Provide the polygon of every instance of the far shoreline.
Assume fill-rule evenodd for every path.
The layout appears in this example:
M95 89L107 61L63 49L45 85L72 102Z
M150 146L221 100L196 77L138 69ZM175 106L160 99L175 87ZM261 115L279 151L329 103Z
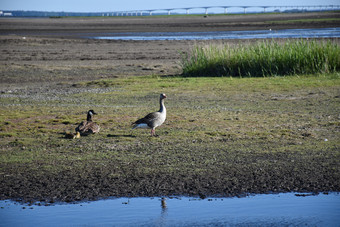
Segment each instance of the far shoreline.
M6 35L19 35L27 37L35 37L58 38L76 39L85 36L90 33L93 34L110 33L114 34L118 33L135 32L201 32L224 31L243 31L266 30L270 29L274 30L306 28L323 28L340 27L340 11L334 12L315 12L287 14L288 13L274 14L215 15L193 16L168 16L160 17L156 16L148 17L93 17L39 18L0 18L0 37Z

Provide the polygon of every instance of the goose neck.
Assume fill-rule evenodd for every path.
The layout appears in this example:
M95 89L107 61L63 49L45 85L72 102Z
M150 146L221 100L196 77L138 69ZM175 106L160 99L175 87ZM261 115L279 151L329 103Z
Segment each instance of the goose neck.
M160 108L159 112L165 112L166 110L164 103L164 99L160 99Z
M92 116L89 112L87 115L87 121L92 121Z

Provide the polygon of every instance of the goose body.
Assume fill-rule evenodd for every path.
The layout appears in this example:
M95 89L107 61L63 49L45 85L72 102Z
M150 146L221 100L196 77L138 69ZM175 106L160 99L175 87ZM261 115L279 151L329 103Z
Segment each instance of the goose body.
M160 97L160 107L159 111L150 113L148 114L143 118L139 119L133 123L133 129L138 128L144 128L151 129L151 136L155 136L155 128L163 124L166 119L166 109L164 104L164 100L167 96L165 94L161 94Z
M87 135L97 133L100 131L100 126L96 123L92 121L92 116L96 114L93 110L89 110L87 114L87 119L88 120L81 122L75 130L75 131L80 133L82 135Z

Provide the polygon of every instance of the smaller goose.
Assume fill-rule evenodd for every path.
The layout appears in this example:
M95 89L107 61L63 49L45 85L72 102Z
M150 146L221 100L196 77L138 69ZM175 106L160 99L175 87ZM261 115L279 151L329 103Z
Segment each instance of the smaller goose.
M76 129L74 130L82 135L90 135L88 134L98 133L100 129L99 125L92 121L92 116L96 114L93 110L89 110L87 114L87 120L80 123Z
M143 118L140 119L131 124L134 125L133 129L138 128L147 128L151 129L151 136L156 136L155 133L155 128L163 124L166 118L166 109L164 103L164 99L168 97L164 94L161 94L160 97L160 107L159 111L150 113Z
M68 133L70 132L65 133L65 138L69 139L73 139L80 138L80 132L79 131L74 134L75 133Z

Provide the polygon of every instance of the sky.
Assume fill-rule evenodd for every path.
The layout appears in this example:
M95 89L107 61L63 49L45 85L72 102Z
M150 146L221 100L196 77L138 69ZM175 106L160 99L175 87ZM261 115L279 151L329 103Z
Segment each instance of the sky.
M211 6L240 5L245 6L270 5L268 6L279 5L340 5L340 0L262 0L238 0L234 1L226 0L169 0L167 1L161 0L99 0L0 0L0 10L19 10L52 11L60 12L58 11L71 12L102 12L123 11L136 10L159 9L191 7Z

